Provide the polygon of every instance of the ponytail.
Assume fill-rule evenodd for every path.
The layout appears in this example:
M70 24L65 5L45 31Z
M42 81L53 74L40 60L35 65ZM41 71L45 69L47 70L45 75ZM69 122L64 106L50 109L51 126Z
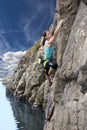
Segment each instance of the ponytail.
M43 37L42 44L44 47L45 41L46 39Z
M44 46L46 39L45 40L46 34L47 31L44 31L42 35L43 38L42 43L43 47Z

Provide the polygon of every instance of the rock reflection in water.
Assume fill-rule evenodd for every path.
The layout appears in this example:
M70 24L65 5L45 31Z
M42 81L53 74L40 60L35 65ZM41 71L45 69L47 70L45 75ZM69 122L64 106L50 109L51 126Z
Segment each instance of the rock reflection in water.
M44 113L42 109L41 108L37 108L33 107L28 103L25 101L21 101L11 95L12 94L6 93L6 95L8 99L9 100L12 107L12 110L14 115L15 121L17 125L17 129L20 130L43 130L44 120Z

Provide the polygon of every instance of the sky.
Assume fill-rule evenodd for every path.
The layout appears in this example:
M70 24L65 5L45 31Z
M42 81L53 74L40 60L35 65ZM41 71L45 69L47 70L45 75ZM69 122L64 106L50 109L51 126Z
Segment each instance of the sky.
M2 53L8 51L13 51L24 50L28 48L33 45L35 41L37 41L40 37L43 31L49 27L52 22L54 14L55 6L55 1L57 0L34 0L36 1L30 0L0 0L0 46L0 53Z
M41 36L43 31L49 28L49 27L53 20L55 7L56 5L56 0L0 0L0 78L3 77L8 74L8 70L9 72L9 73L15 69L16 67L20 58L24 55L26 50L30 48L36 41L38 41Z

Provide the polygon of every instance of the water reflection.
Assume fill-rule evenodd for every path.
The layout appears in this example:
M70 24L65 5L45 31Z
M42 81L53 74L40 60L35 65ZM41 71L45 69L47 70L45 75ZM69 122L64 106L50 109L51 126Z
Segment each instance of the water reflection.
M6 97L5 86L4 87L0 81L0 130L7 130L5 129L10 130L16 130L16 124L14 120L13 112L11 108L10 104Z
M18 130L43 130L44 120L44 113L42 109L41 108L37 108L33 107L28 103L25 101L21 101L14 97L10 94L6 93L6 95L8 99L9 100L12 107L12 109L15 119L15 121L17 125Z

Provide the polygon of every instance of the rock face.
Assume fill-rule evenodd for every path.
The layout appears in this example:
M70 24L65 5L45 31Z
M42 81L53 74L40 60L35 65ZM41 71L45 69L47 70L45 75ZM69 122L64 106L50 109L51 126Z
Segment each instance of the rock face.
M78 0L65 0L67 1L62 0L58 0L55 13L54 22L51 28L51 30L53 26L55 28L60 16L61 17L64 18L65 22L56 40L55 44L57 48L56 53L56 59L58 63L59 66L54 77L52 87L51 85L50 89L45 78L43 66L38 64L37 60L39 55L43 54L43 48L39 48L38 42L33 48L26 52L28 53L23 57L19 63L18 67L14 73L14 74L10 81L8 82L7 87L7 91L9 91L20 98L21 99L22 98L26 99L30 102L31 102L35 105L42 105L45 110L46 122L44 126L44 130L87 130L87 76L87 7L86 3L87 4L86 0L82 1Z

